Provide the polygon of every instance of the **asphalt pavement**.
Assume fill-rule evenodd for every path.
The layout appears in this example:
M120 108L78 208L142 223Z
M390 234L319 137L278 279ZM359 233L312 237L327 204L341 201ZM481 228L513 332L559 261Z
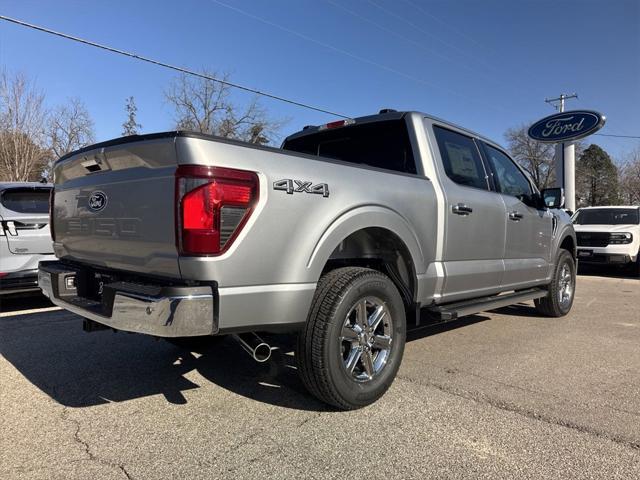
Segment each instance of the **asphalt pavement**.
M388 393L373 406L353 412L333 412L308 394L297 377L291 339L283 336L268 337L278 348L272 361L258 365L230 339L194 353L146 336L106 331L83 333L80 318L35 298L2 302L0 309L0 479L329 478L535 478L640 478L640 279L580 275L573 311L563 319L539 318L530 304L517 305L443 325L411 331L400 373Z

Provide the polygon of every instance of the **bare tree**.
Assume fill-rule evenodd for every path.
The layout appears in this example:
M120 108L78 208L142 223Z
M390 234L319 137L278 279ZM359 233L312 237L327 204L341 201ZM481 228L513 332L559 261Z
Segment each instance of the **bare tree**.
M122 125L123 129L122 136L126 136L137 135L142 126L141 124L137 123L136 114L137 116L137 107L133 96L131 96L126 99L125 110L127 114L127 119Z
M527 171L539 189L549 187L552 183L555 176L554 159L555 149L553 144L542 143L532 139L527 135L527 126L522 126L507 130L505 137L507 141L509 150L514 159Z
M34 85L22 74L9 75L4 69L0 74L0 179L12 181L24 181L37 179L46 157L44 125L45 118L44 103L44 94L36 89Z
M229 87L224 84L200 78L192 78L183 74L172 81L165 93L165 98L173 107L175 111L175 125L177 129L188 130L230 138L238 139L259 144L268 144L273 140L284 123L270 118L266 111L255 98L243 108L238 107L231 101ZM217 76L216 74L205 71L208 76ZM225 74L222 79L227 79L229 75Z
M623 202L630 205L640 205L640 147L638 147L629 154L625 162L622 166L619 173L620 177L620 195Z
M47 137L48 145L53 156L57 159L75 150L95 142L94 128L94 124L89 113L84 104L79 98L70 98L67 104L57 106L50 114L47 129Z
M46 167L43 172L43 177L51 180L52 166L53 162L66 154L95 142L94 125L90 115L83 102L77 98L70 98L66 104L57 106L50 114L48 118L46 130L49 155Z

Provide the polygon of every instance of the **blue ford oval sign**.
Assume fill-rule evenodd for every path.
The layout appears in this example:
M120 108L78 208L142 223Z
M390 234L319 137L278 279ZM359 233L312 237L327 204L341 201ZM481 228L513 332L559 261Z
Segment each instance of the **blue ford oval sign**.
M582 138L587 136L597 131L605 125L606 117L598 112L587 110L578 110L559 113L543 118L531 126L528 131L529 137L540 142L555 143Z

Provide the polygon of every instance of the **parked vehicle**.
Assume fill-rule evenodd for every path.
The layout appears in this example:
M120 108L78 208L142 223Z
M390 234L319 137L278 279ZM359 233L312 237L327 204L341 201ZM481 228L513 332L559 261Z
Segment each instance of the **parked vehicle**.
M252 332L296 332L298 369L307 388L318 398L343 410L363 407L381 397L393 381L402 359L407 328L419 324L421 310L442 321L531 299L542 314L557 317L569 313L575 293L575 235L569 216L563 213L560 189L539 193L519 167L500 146L472 132L421 113L385 111L374 115L307 128L286 138L280 150L182 131L118 139L76 151L56 162L53 203L54 249L60 261L40 263L40 285L53 302L88 319L84 324L90 330L103 326L175 339L233 334L258 361L267 359L271 348Z
M49 227L49 197L52 186L50 184L15 182L0 183L0 295L34 292L40 292L37 282L38 274L38 265L41 260L50 260L55 259Z
M607 206L605 207L587 207L578 209L573 218L578 244L578 257L581 264L602 264L626 267L636 275L640 277L640 206Z

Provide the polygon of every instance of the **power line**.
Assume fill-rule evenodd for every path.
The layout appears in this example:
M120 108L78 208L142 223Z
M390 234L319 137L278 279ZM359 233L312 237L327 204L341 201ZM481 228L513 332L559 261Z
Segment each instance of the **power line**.
M449 48L458 52L469 59L483 65L489 69L494 70L492 66L461 48L447 41L423 28L419 25L388 9L372 0L367 0L368 3L385 13L405 23L425 35L434 39Z
M611 134L603 134L597 133L593 135L612 137L620 138L639 139L640 139L640 136L623 135Z
M450 30L458 35L467 39L477 45L487 50L489 50L472 37L461 31L425 9L414 3L410 0L402 0L406 3L410 5L425 15L435 20L441 24L445 26Z
M184 68L122 50L64 33L56 31L20 20L2 15L0 15L0 19L9 22L35 30L94 47L124 56L149 63L176 71L222 84L234 88L304 108L331 115L343 118L351 118L348 116L322 108L317 107L276 95L265 92L249 87Z
M509 84L496 79L492 76L488 74L478 70L473 66L464 62L457 61L449 56L432 49L426 47L423 42L420 42L397 32L358 13L332 0L324 0L329 4L353 16L401 39L414 45L422 50L445 60L453 64L461 67L467 70L477 76L481 76L498 85L505 86L508 88L513 88L513 84Z
M269 20L247 11L241 9L218 0L209 0L211 2L236 12L240 14L308 41L333 51L386 71L396 74L405 78L430 87L449 92L451 94L466 100L473 101L479 104L487 106L499 112L506 112L506 110L495 105L479 100L476 98L468 97L452 89L435 84L424 79L396 69L370 59L358 55L330 44L321 41L302 33Z

